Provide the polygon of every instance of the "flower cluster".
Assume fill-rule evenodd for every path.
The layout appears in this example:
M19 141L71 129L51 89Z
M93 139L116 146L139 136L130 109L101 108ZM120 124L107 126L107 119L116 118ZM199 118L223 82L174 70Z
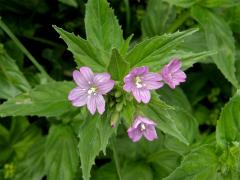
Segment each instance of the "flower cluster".
M149 68L145 66L141 67L136 67L125 76L123 89L127 92L132 94L138 103L142 102L146 104L150 101L151 97L150 90L155 90L160 88L166 83L170 88L174 89L178 85L186 80L186 75L181 69L181 62L177 59L172 59L169 64L165 65L161 71L157 73L149 72ZM73 79L78 86L69 92L68 98L72 103L73 106L79 107L87 105L87 107L91 114L95 114L97 110L99 114L103 114L105 110L105 100L103 96L112 90L114 86L114 82L111 78L110 73L96 73L95 75L89 67L81 67L79 71L75 70L73 73ZM151 141L157 138L157 134L155 129L156 123L149 119L141 116L137 116L134 121L133 125L128 130L128 134L131 139L135 142L141 139L143 135L147 140Z

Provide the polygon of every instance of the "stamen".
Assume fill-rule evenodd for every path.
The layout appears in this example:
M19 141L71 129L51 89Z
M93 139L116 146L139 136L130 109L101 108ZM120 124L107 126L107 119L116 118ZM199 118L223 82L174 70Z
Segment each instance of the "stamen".
M140 77L138 75L135 79L135 83L137 88L139 88L143 87L141 83L142 83L142 81Z
M144 131L146 129L145 124L141 123L140 127L141 125L141 131Z
M89 95L93 93L94 93L95 96L97 88L95 87L91 87L88 91L88 93Z

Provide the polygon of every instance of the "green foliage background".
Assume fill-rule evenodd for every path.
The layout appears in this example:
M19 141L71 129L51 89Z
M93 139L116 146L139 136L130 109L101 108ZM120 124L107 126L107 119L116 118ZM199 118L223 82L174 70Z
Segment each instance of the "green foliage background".
M201 180L216 179L240 179L240 92L239 88L240 76L240 2L236 0L92 0L65 0L53 1L31 0L0 0L0 150L0 179L39 180L43 179L56 180L100 179L119 180L185 179L197 179ZM152 71L158 71L174 57L181 58L188 80L174 91L166 86L152 93L152 99L148 105L138 104L122 90L122 79L133 67L148 65ZM89 66L96 72L108 71L117 84L107 99L108 108L103 116L89 114L85 108L74 108L67 99L68 92L74 87L71 71L82 66ZM135 144L127 136L126 130L131 124L137 109L157 123L158 140L150 142L143 139ZM116 127L112 128L110 123L116 123Z

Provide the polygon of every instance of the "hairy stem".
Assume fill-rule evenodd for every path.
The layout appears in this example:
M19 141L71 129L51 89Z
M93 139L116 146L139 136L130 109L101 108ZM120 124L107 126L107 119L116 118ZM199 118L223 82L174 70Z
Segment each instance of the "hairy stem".
M112 142L112 144L113 156L116 168L119 180L122 180L120 171L120 167L119 160L117 154L116 148L116 144L115 140L116 142L115 138Z

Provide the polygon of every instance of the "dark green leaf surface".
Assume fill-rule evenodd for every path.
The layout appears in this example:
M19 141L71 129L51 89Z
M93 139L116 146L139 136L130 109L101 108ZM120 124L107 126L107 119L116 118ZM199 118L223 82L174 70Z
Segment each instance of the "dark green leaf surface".
M27 93L22 94L5 102L1 105L0 106L0 116L4 117L7 116L25 116L29 115L34 116L34 115L39 116L45 116L50 117L55 116L59 116L68 111L71 110L72 106L68 99L67 98L68 94L73 87L74 87L73 83L67 82L53 82L55 83L51 83L37 86L37 87Z
M45 149L45 155L46 153L45 159L47 174L47 178L50 180L55 180L56 178L60 180L73 180L78 167L79 158L77 150L77 139L74 133L73 134L73 129L68 125L52 125L50 129L50 131L47 138Z
M122 80L127 73L128 73L129 69L129 64L122 58L117 49L113 49L112 52L111 58L110 62L108 66L108 72L110 73L113 80L122 81Z
M68 50L71 51L78 66L78 67L83 66L88 66L92 68L94 70L99 72L104 70L104 68L107 64L108 58L100 56L103 54L97 50L99 49L92 45L87 41L83 39L79 36L77 36L72 33L70 33L66 31L61 28L54 26L54 28L60 35L60 36L65 42L68 46Z
M212 56L214 61L217 66L228 80L236 87L238 86L238 83L236 79L235 72L235 50L234 41L231 30L230 29L227 23L220 17L206 9L202 8L198 6L194 6L192 9L192 16L200 23L203 28L205 32L206 39L209 50L214 50L218 52L218 53L213 56Z
M109 7L107 0L88 0L88 2L86 6L85 25L86 30L87 40L98 48L108 52L109 53L114 48L120 48L121 46L124 42L122 35L122 31L117 19L114 15L114 14L113 10Z
M225 148L232 144L235 141L240 141L240 109L240 91L238 91L234 97L226 104L222 110L219 120L217 122L217 127L216 134L217 144L221 147Z
M126 61L130 63L130 67L147 65L151 65L151 63L155 63L155 66L157 63L162 64L167 63L165 62L161 62L163 57L167 54L172 51L172 49L182 42L183 38L190 35L197 31L196 29L191 29L186 31L181 32L177 32L173 34L167 34L160 36L156 36L152 38L144 40L144 41L138 44L128 53L126 57Z
M162 33L166 32L170 25L172 23L176 16L176 12L174 7L161 0L151 0L149 1L148 2L147 9L142 21L141 20L141 24L142 32L144 37L152 37L154 36L164 34Z
M189 154L185 156L180 166L171 174L166 178L163 179L166 180L179 180L183 179L185 180L202 179L213 179L217 178L217 174L218 158L215 153L215 149L210 146L206 145L205 145L192 150Z
M42 178L45 174L44 154L45 148L45 138L40 138L38 139L37 139L35 144L32 145L32 147L30 147L28 152L27 152L25 157L19 161L20 162L16 164L16 172L14 178L14 179L18 180L27 179L37 180Z
M94 163L96 157L102 150L105 154L105 150L108 144L108 141L111 136L115 130L115 128L111 128L110 122L110 118L111 114L106 115L106 113L101 119L99 115L91 116L87 116L89 117L83 120L85 121L83 124L80 130L78 135L80 139L79 141L79 145L78 146L80 155L81 163L81 167L83 174L83 179L86 180L90 179L91 175L90 174L91 168Z
M4 98L5 99L9 98L14 97L19 94L23 92L27 92L31 87L30 85L26 79L23 74L19 69L14 60L3 50L3 52L2 53L0 49L0 87L1 85L0 92L0 98Z

